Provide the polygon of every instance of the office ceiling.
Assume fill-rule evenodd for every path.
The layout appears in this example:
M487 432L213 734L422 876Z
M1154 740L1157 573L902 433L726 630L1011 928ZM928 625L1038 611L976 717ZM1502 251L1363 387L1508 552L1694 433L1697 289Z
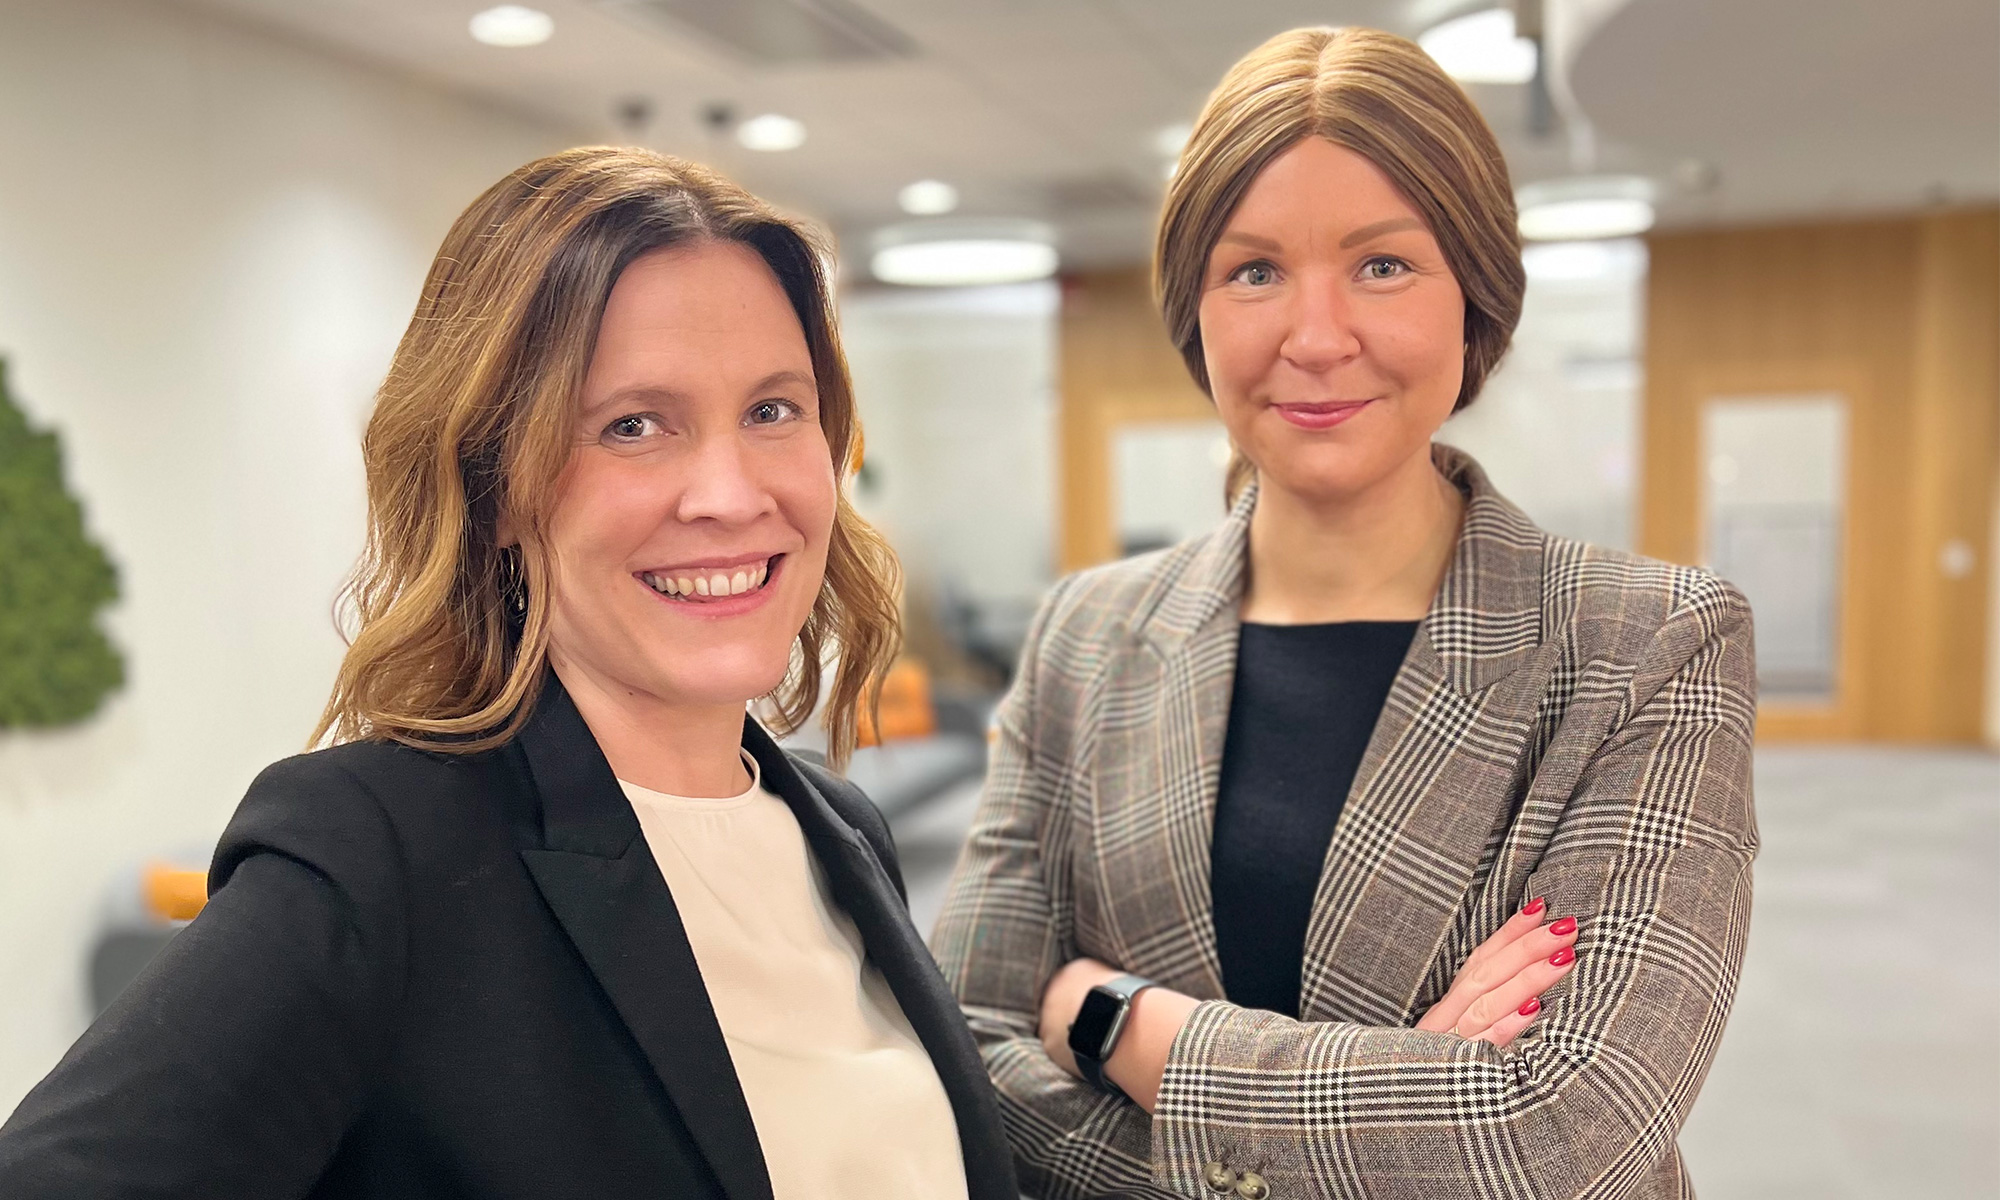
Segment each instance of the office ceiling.
M529 0L555 18L555 36L541 46L504 50L473 42L466 22L487 0L180 0L532 116L575 141L634 141L715 163L760 194L831 224L848 248L898 219L897 190L917 178L946 179L962 192L961 215L1041 218L1056 225L1066 266L1143 261L1163 178L1157 131L1190 119L1223 69L1270 33L1299 24L1363 23L1410 35L1478 0L889 0L806 0L836 14L847 41L820 39L815 61L756 22L757 10L798 0ZM1719 223L1989 200L2000 195L2000 4L1979 0L1572 0L1610 12L1574 56L1571 87L1597 135L1595 169L1645 172L1665 185L1663 224ZM1570 138L1530 132L1527 88L1479 85L1472 91L1505 145L1518 184L1571 172ZM749 152L703 117L719 106L740 118L773 111L805 120L809 138L797 151Z

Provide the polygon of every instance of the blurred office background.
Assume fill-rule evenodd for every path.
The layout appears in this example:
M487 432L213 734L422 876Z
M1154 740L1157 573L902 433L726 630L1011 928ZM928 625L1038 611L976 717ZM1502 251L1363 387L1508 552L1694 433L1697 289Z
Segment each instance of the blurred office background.
M125 680L91 717L54 728L0 730L0 1114L9 1111L193 898L165 867L197 868L254 772L303 746L341 653L330 606L363 532L358 432L436 243L464 203L522 160L575 143L631 141L710 162L839 237L844 331L868 436L857 502L891 534L908 567L909 658L877 747L854 768L893 812L926 929L976 799L982 726L1039 596L1060 573L1183 538L1221 515L1222 432L1167 345L1148 299L1144 264L1163 181L1194 112L1228 63L1272 33L1298 24L1365 23L1417 37L1462 77L1504 142L1532 231L1527 307L1513 351L1478 405L1445 427L1532 516L1556 531L1720 570L1756 605L1764 690L1757 915L1737 1014L1683 1144L1705 1198L2000 1195L2000 415L2000 5L1983 0L1173 0L548 0L483 13L481 0L0 0L0 351L10 403L61 439L63 482L117 572L119 596L101 618Z

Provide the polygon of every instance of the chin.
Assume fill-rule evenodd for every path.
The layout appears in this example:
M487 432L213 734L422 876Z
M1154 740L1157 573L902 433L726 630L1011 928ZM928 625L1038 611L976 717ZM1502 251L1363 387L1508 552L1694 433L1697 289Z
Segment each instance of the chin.
M734 663L703 664L679 663L657 676L661 679L660 694L672 696L677 702L698 705L727 705L746 704L770 693L783 682L790 664L788 658L775 664L765 663L748 664Z
M1314 501L1338 501L1361 493L1391 473L1395 465L1384 456L1364 448L1322 444L1310 447L1288 447L1272 457L1261 471L1265 478L1290 493Z

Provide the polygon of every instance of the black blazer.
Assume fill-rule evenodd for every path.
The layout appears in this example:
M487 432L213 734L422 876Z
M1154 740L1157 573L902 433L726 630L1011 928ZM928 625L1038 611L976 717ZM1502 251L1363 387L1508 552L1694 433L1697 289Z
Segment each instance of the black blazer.
M474 756L434 755L387 743L355 743L275 763L257 778L217 847L208 906L97 1022L0 1129L0 1195L13 1200L118 1197L704 1197L769 1200L772 1192L755 1129L674 903L616 779L570 699L552 676L528 725L507 747ZM958 1008L906 913L895 852L884 819L852 785L787 755L747 719L743 743L760 765L764 786L790 804L834 893L933 1060L955 1113L972 1200L1016 1200L1009 1151L987 1075ZM880 1154L895 1154L896 1130L882 1129Z

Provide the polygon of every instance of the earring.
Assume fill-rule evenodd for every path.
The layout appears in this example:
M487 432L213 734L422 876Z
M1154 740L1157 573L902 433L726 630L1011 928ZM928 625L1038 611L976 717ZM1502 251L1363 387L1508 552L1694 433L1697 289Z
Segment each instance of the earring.
M516 617L524 617L527 609L527 592L518 550L502 550L500 564L500 590L503 603Z

